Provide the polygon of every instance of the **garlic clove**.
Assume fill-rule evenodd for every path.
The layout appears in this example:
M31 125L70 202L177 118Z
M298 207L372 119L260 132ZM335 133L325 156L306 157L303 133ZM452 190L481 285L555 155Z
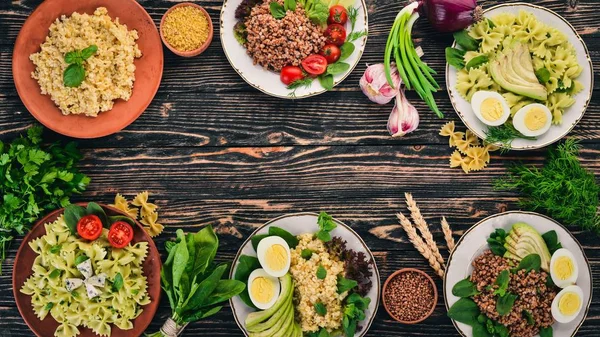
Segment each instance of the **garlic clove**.
M389 117L387 127L388 131L393 138L401 137L417 129L419 122L419 115L416 109L406 98L404 94L404 90L400 88L396 97L395 105Z
M394 66L391 67L391 75L393 84L393 88L388 82L385 72L385 66L382 64L375 64L367 67L359 82L361 88L364 94L372 101L378 104L385 104L390 102L395 97L401 82L397 68Z

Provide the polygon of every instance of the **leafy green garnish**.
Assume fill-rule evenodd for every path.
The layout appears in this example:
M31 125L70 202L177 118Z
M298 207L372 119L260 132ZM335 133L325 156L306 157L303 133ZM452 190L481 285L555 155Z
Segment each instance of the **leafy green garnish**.
M84 262L89 259L89 257L85 255L80 255L76 257L74 261L75 266L76 266Z
M535 71L535 74L540 83L544 84L548 82L551 76L550 72L545 68L540 68Z
M318 217L317 222L320 230L316 233L316 237L320 240L324 242L329 242L332 238L330 232L338 226L333 220L331 216L325 212L321 212Z
M58 143L42 144L42 136L43 128L39 126L33 126L27 130L27 136L21 136L6 144L0 141L0 216L0 267L6 256L6 250L16 234L23 235L40 216L49 211L69 205L71 196L84 191L90 181L88 177L80 173L77 166L81 156L74 143L69 143L64 146Z
M325 74L320 75L318 78L319 82L324 89L328 90L332 90L334 85L333 75L325 73Z
M452 319L459 322L472 326L479 323L477 319L480 314L479 308L473 300L469 298L461 298L452 305L448 311L447 315Z
M338 61L342 61L346 59L350 56L351 56L354 51L355 51L355 47L353 43L349 42L345 42L340 48L341 53L339 58Z
M117 292L122 288L124 284L124 280L122 275L120 272L116 274L112 284L112 290L113 292Z
M325 279L327 275L327 270L321 265L319 265L319 266L316 273L317 278L321 280Z
M312 256L313 255L313 251L310 249L303 249L301 252L301 257L305 259L305 260L309 260Z
M341 275L339 275L337 279L337 293L340 294L345 293L343 292L349 291L353 289L358 286L358 282L354 280L348 279Z
M284 7L285 6L283 6L277 2L273 1L274 2L271 2L269 6L271 14L274 18L279 20L280 19L284 18L286 15L286 11Z
M495 182L495 188L499 190L514 190L521 193L519 204L523 209L545 213L555 219L571 225L579 226L584 229L600 234L600 217L598 212L600 188L597 184L594 174L581 165L578 157L580 146L576 140L568 139L563 143L550 149L548 153L547 160L543 167L539 168L521 164L517 164L508 168L508 175Z
M243 21L238 21L240 22L237 22L233 29L235 39L237 40L239 44L243 46L247 43L247 29Z
M317 314L321 316L325 316L327 313L327 309L324 304L320 302L316 302L314 305L315 310Z
M561 243L559 242L558 237L558 236L555 230L550 230L552 231L547 232L544 234L542 236L549 250L551 255L559 249L563 248Z
M54 307L54 303L52 302L50 302L46 304L44 308L44 309L48 311L52 309Z
M452 293L453 295L458 297L465 298L473 296L479 294L479 292L476 287L474 283L470 281L469 277L466 278L458 282L454 285L452 289Z
M502 316L509 314L513 307L514 303L518 296L510 293L506 293L504 296L500 296L497 301L496 306L496 311Z
M296 97L296 90L303 87L305 88L309 88L311 86L314 79L310 77L305 77L305 78L297 80L289 84L286 88L292 90L294 90L287 95L291 97L294 98Z
M296 7L296 1L294 0L284 0L284 9L287 11L295 11Z
M325 25L327 21L329 14L329 6L320 0L299 0L299 3L302 4L306 12L307 17L314 23L318 25Z
M60 244L56 244L58 245L53 245L49 250L50 253L53 254L57 254L61 251L62 247L62 245Z
M497 295L501 297L506 295L506 291L507 292L510 279L510 274L509 270L505 269L499 273L496 279L494 284L498 286L498 290L497 288L492 294Z
M85 70L82 63L96 53L98 49L96 45L92 45L82 50L76 50L66 53L64 59L68 66L65 70L63 74L63 82L66 87L79 87L85 78Z
M540 331L539 336L542 337L553 337L553 330L552 326L547 326L549 327L541 328Z
M352 293L347 297L346 301L346 305L344 308L344 315L342 321L342 326L345 336L348 337L355 336L356 331L358 323L366 318L365 310L366 311L371 301L371 299L367 297L362 297L357 293Z
M55 269L47 276L52 279L56 278L60 276L62 272L60 269Z
M522 314L523 314L524 318L525 317L528 324L529 325L533 325L535 324L535 320L531 312L527 310L523 310Z
M527 272L529 272L533 270L535 271L539 271L541 267L541 259L540 255L536 254L529 254L522 259L514 270L515 272L523 269Z
M471 37L466 30L460 30L462 31L454 32L453 36L457 44L467 51L474 51L478 50L480 42L477 40Z
M529 140L535 140L537 137L526 136L521 133L515 129L512 123L506 123L500 126L490 126L486 132L486 136L484 142L487 144L498 144L502 147L501 151L504 152L510 150L511 146L513 140L519 138Z
M451 65L453 66L459 70L463 69L465 67L464 56L466 52L463 50L455 48L449 47L448 46L445 50L446 61Z
M363 37L368 35L368 32L365 30L362 31L352 32L347 36L346 41L351 42L355 41Z
M234 279L246 284L251 273L255 270L262 267L257 257L245 255L241 255L238 261L238 265L235 272ZM252 308L256 308L249 296L247 286L239 295L243 302L247 305Z
M350 65L346 63L338 61L338 62L333 63L328 65L326 70L327 74L335 75L344 73L345 72L350 68Z
M478 68L483 65L483 64L488 63L489 59L487 55L480 55L471 59L465 66L466 69L469 70L473 68Z
M497 228L494 232L492 232L487 240L488 245L493 254L499 256L503 256L506 251L506 249L504 246L506 240L507 234L505 230L501 228Z

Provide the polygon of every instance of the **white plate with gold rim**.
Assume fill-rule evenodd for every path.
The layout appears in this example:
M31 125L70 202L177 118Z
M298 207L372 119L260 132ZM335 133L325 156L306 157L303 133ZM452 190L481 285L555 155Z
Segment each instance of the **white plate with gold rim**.
M556 221L546 216L534 212L516 211L510 211L491 216L479 222L466 231L457 243L448 260L443 286L445 304L447 311L459 298L452 294L452 289L455 284L469 276L472 271L471 262L489 248L486 240L495 229L502 228L508 232L514 223L525 222L542 234L552 230L556 231L560 243L573 254L579 267L579 272L576 284L583 289L583 309L572 322L563 324L555 322L552 326L554 337L574 337L585 320L591 304L593 290L591 269L583 248L575 238L566 228ZM466 324L452 321L461 336L472 337L472 328Z
M222 47L227 58L233 68L249 85L271 96L287 99L295 99L304 98L317 95L328 91L315 79L310 86L297 88L292 96L292 90L287 89L286 85L281 82L279 73L267 70L261 66L253 63L252 57L247 54L246 48L241 45L235 38L233 29L238 20L235 17L235 10L243 0L224 0L220 17L220 34ZM363 36L353 42L356 50L346 59L342 62L348 63L350 67L346 72L334 76L334 87L342 82L357 66L364 51L367 40L367 36ZM364 0L355 0L354 7L358 8L358 13L354 31L368 31L368 17L366 4ZM348 21L345 26L347 33L350 33L350 24Z
M526 3L508 3L492 7L484 11L484 17L491 17L501 13L511 13L517 15L522 9L535 15L538 20L555 28L564 33L577 52L577 59L583 70L577 80L583 84L583 90L574 96L575 103L564 111L562 124L558 125L552 125L549 131L535 140L515 139L510 146L512 150L527 150L545 147L565 137L582 118L590 102L593 88L593 69L588 50L584 42L575 29L560 15L546 8ZM474 113L470 103L459 94L456 89L458 70L446 63L446 85L451 102L458 115L466 126L481 139L485 138L487 126L478 119ZM456 47L455 41L451 47Z
M334 237L340 237L346 241L346 247L357 252L363 252L372 262L372 275L371 277L372 287L365 297L370 297L371 301L366 312L366 318L358 323L361 329L357 330L355 337L361 337L365 336L375 318L379 304L381 292L379 272L373 255L366 244L358 234L347 225L340 221L334 218L335 223L338 225L330 234ZM239 259L241 255L257 256L250 239L255 235L260 234L267 234L269 227L274 226L280 227L294 235L298 235L306 233L316 233L319 229L317 222L318 214L307 212L303 213L287 214L271 220L259 228L250 236L246 240L240 248L233 261L229 278L233 279L239 263ZM230 299L230 303L236 323L245 336L250 336L244 327L244 322L248 314L256 310L249 307L237 296Z

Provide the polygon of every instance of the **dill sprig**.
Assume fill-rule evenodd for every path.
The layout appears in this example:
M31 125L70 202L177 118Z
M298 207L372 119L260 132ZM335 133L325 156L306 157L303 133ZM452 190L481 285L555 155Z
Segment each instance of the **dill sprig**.
M495 183L495 189L519 191L523 197L519 200L520 207L532 211L541 211L556 219L571 225L579 226L584 229L600 234L600 217L598 212L600 189L593 174L581 165L578 156L581 147L576 140L568 139L563 143L548 150L548 160L541 169L523 164L515 164L508 168L508 176L498 179Z
M306 76L308 77L302 78L304 79L297 80L289 84L286 88L290 90L293 90L287 95L295 99L296 95L296 93L295 95L296 90L302 87L310 87L313 81L313 78Z
M514 126L510 123L506 123L500 126L493 126L489 127L486 133L485 144L500 144L502 153L509 151L513 140L519 138L530 140L534 140L537 138L535 137L526 136L514 128Z

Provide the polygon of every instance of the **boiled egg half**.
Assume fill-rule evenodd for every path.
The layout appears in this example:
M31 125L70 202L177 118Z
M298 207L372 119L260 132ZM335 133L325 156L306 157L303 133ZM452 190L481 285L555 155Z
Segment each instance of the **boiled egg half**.
M248 290L249 296L253 304L259 309L264 310L268 309L274 305L278 298L280 293L280 283L278 278L270 276L264 269L255 269L250 275L248 281Z
M508 119L510 115L510 109L504 97L497 92L487 91L478 91L472 96L471 103L472 108L476 116L485 124L491 126L498 126L504 124Z
M565 288L557 294L552 303L551 311L554 319L560 323L568 323L574 320L581 310L583 306L583 292L581 288L574 285L572 285Z
M516 130L526 136L535 137L539 136L547 132L551 125L552 119L552 115L549 109L543 104L534 103L525 106L516 112L513 118L513 124Z
M277 236L265 237L260 241L257 247L257 256L262 267L268 274L274 277L282 277L289 271L291 260L290 248L286 241L282 238Z
M578 276L578 266L572 253L566 249L562 248L557 250L552 256L550 263L550 273L552 280L558 287L563 288L575 284Z

